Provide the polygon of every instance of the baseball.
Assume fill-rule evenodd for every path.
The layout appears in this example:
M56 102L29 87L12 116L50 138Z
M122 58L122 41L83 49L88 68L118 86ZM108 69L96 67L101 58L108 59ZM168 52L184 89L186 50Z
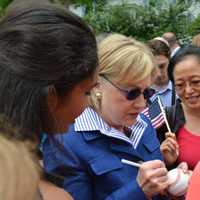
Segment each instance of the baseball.
M168 177L170 182L170 187L169 185L168 191L171 195L176 196L181 196L185 194L186 193L189 181L189 175L184 173L181 168L177 168L172 170L171 169L168 173Z

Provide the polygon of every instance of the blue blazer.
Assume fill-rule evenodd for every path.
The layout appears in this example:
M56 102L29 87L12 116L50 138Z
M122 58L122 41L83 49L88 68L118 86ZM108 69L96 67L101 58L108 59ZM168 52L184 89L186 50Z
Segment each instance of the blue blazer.
M73 124L70 128L67 134L59 135L53 138L48 137L43 144L44 166L46 171L56 173L64 176L65 178L63 187L73 196L74 200L147 200L143 192L139 186L136 180L138 169L135 167L120 163L122 158L132 161L145 161L157 159L162 159L159 146L160 146L155 131L146 117L143 114L142 117L148 124L136 151L132 146L125 142L120 140L103 135L97 131L81 132L75 132ZM152 199L167 199L159 196L157 196Z

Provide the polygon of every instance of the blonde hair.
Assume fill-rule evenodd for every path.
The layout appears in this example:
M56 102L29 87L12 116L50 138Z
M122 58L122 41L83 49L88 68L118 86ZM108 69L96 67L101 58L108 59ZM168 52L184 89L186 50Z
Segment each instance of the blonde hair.
M98 77L99 80L101 75L106 76L110 80L118 83L123 86L127 86L131 82L134 84L142 80L148 76L151 75L155 67L153 56L149 48L144 44L132 38L123 35L117 34L112 34L104 39L98 46L99 66L99 70ZM97 109L99 109L99 102L95 94L94 89L91 94L91 105Z
M195 35L192 39L192 45L198 47L200 47L200 34Z
M0 193L0 199L5 200L36 200L39 195L38 187L39 179L39 174L38 169L35 164L30 153L27 148L22 142L16 141L10 141L2 136L0 136Z

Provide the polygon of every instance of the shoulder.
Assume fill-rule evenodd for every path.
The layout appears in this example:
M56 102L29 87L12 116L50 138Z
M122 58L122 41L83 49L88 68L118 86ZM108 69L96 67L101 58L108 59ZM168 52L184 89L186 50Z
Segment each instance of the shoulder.
M101 145L105 144L105 140L106 141L102 134L97 130L98 131L76 131L74 127L74 124L72 124L69 128L67 132L63 134L55 135L53 139L54 141L51 141L52 145L53 144L53 142L55 147L55 139L58 144L59 147L61 143L65 150L71 151L82 154L83 150L83 148L86 152L89 148L90 149L95 146L96 143L98 143L98 145L103 144Z
M82 137L83 132L77 132L75 129L74 124L71 124L66 132L61 134L57 134L53 136L53 137L59 141L68 141L68 140L72 142L70 143L72 143L77 140L80 140Z

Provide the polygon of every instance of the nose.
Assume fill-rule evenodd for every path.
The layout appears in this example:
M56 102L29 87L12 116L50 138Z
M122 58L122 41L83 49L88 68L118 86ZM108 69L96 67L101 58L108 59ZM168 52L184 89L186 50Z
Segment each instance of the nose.
M158 78L159 77L162 75L162 70L160 69L158 69L156 74Z
M192 93L193 91L193 89L188 82L186 82L185 89L185 93L188 94Z
M141 94L132 102L134 102L134 106L139 109L142 109L146 107L146 101L143 94Z

